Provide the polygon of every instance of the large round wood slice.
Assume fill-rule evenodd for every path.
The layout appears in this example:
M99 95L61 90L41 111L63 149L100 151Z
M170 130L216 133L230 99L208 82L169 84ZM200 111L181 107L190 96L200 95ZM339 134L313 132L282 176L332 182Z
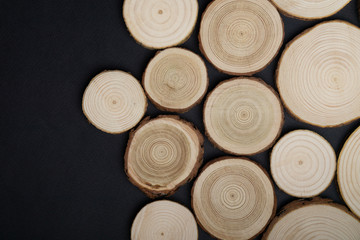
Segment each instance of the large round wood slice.
M169 48L158 53L149 63L145 71L143 78L143 86L150 100L161 110L179 112L185 112L201 101L206 92L208 84L208 78L205 64L199 56L192 52L181 48Z
M125 0L123 6L123 16L128 29L135 40L147 48L156 49L164 48L177 45L186 41L193 31L197 19L198 11L198 2L195 0L176 0L171 1L165 0Z
M295 201L289 204L281 211L279 216L275 217L271 223L263 236L263 240L285 240L292 239L311 240L316 239L337 240L341 239L352 240L356 240L360 239L360 221L349 211L343 205L332 203L331 200L317 198L311 201L301 200Z
M245 158L232 158L228 157L214 160L207 165L195 181L192 191L192 205L197 219L200 225L208 232L215 237L221 239L250 239L262 232L275 213L276 209L276 199L273 185L266 172L261 166Z
M279 188L288 194L297 197L312 197L318 195L326 189L331 183L334 177L336 169L336 155L334 150L326 139L314 132L307 130L295 130L282 137L275 145L271 154L270 163L272 176Z
M306 20L310 20L324 18L332 15L338 12L350 2L350 0L315 0L317 1L311 0L271 0L280 10L287 15L298 18Z
M144 92L138 80L128 73L122 71L114 70L112 71L104 71L93 78L87 87L84 93L82 103L82 108L85 115L94 126L103 131L114 134L121 133L133 128L141 119L146 112L147 104L147 100Z
M144 119L136 130L130 133L129 139L125 155L125 170L131 182L138 187L151 198L172 194L176 191L178 187L190 180L197 174L198 169L202 162L203 150L203 138L200 132L194 128L192 124L180 119L176 116L160 116L151 120L148 118Z
M230 74L238 75L247 74L252 74L265 68L272 60L278 52L282 44L284 36L284 29L282 20L276 8L267 0L216 0L209 4L202 17L199 36L200 44L200 48L204 54L213 65L221 71Z
M350 209L360 218L360 127L358 127L347 140L342 149L339 156L337 174L337 179L339 186L340 193L343 199Z
M198 240L198 231L195 219L192 213L185 207L175 202L164 200L159 200L151 203L142 208L136 216L131 229L131 240L159 240L163 239L182 240Z
M265 150L271 146L280 133L283 125L283 110L279 99L274 90L260 79L240 77L221 82L209 95L206 100L204 108L204 123L209 139L220 149L229 153L239 155L251 155Z
M277 83L280 95L285 105L291 113L304 122L323 127L334 127L347 123L360 117L360 32L359 28L345 21L338 20L321 23L306 31L289 43L284 51L279 63L277 74Z

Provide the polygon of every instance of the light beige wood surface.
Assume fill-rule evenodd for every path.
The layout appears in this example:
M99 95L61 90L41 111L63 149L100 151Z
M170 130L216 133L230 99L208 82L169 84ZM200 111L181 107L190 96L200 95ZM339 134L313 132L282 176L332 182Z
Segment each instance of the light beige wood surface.
M266 172L262 167L254 162L244 158L235 158L228 157L217 159L207 164L197 178L193 186L192 193L192 204L194 212L200 226L213 236L219 239L249 239L253 238L263 231L268 223L275 213L276 209L276 199L273 185Z
M281 57L279 63L277 75L277 83L279 92L284 104L294 116L301 120L314 125L324 127L335 127L352 121L360 117L360 32L359 28L345 21L336 20L321 23L310 29L305 31L288 44Z
M274 142L280 133L283 125L283 110L279 99L275 91L261 80L257 78L240 77L221 82L207 97L204 107L204 121L206 132L209 138L218 148L229 153L239 155L252 155L268 149Z
M207 70L204 61L196 54L188 50L180 48L169 48L157 53L147 66L143 76L143 86L149 98L160 110L178 112L184 112L190 109L195 105L199 103L205 94L208 86L208 79Z
M278 52L283 42L284 34L283 22L276 8L267 0L215 0L210 3L202 16L199 35L200 44L200 48L204 54L213 65L221 71L229 74L238 75L249 75L264 69L272 60Z
M197 171L202 162L203 150L203 138L199 131L194 128L190 123L180 119L175 116L160 116L151 120L147 117L134 132L130 133L128 144L125 155L125 170L131 182L138 187L151 198L173 194L178 187L190 180L197 174Z
M197 0L128 0L124 0L123 9L123 18L130 33L138 43L148 48L155 49L162 49L180 44L186 41L191 34L195 26L198 14L198 4Z
M340 193L343 199L349 208L360 218L360 127L358 127L350 136L345 143L340 153L338 163L337 175L337 179L339 186Z
M308 130L295 130L282 137L275 145L272 150L270 160L271 174L278 187L288 194L300 198L316 196L323 192L331 183L334 177L336 169L336 155L334 150L327 140L318 134Z
M175 202L166 200L159 200L151 203L142 208L135 218L132 225L131 232L131 240L164 240L168 239L175 240L198 240L198 231L195 219L192 213L185 207Z
M94 126L103 131L114 134L122 133L134 127L141 119L146 112L147 104L147 100L144 92L138 80L128 73L117 70L110 71L105 71L95 76L88 85L84 93L82 103L82 108L84 113L88 119Z

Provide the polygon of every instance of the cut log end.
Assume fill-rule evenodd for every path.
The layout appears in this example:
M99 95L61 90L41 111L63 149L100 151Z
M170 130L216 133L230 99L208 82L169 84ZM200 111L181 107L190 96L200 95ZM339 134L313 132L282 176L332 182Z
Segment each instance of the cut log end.
M93 78L87 87L83 95L82 108L85 115L92 124L102 131L114 134L122 133L134 127L141 119L145 113L147 106L147 102L145 94L138 80L128 73L122 71L115 70L111 71L104 71Z
M266 150L273 144L280 133L283 125L283 110L279 98L274 90L260 79L254 78L243 78L236 78L221 82L207 97L204 108L204 123L208 137L217 147L229 153L239 155L252 155Z
M123 15L125 23L130 33L136 41L145 47L152 49L160 49L178 45L186 41L190 36L196 23L198 12L198 4L196 0L169 1L155 0L151 1L135 0L125 0L123 7Z
M151 198L170 195L174 193L178 187L190 180L196 175L198 169L202 162L203 150L203 138L200 132L194 128L191 124L174 116L160 116L157 118L150 120L148 118L141 122L140 126L134 131L130 135L125 155L125 170L131 182Z
M327 140L316 133L308 130L295 130L282 137L275 145L271 154L270 162L272 176L278 187L291 196L300 197L312 197L320 194L330 185L334 177L336 168L336 155L334 150Z
M143 76L143 85L150 100L161 110L177 112L184 112L190 109L195 105L199 103L205 94L208 86L208 79L206 67L204 61L199 56L192 52L181 48L170 48L157 53L156 55L149 63Z
M250 75L262 70L271 62L278 52L282 44L284 36L284 29L282 20L276 8L267 0L252 0L242 1L240 5L237 0L217 0L210 3L202 16L199 35L200 48L209 61L219 70L226 73L236 75Z
M147 240L175 239L198 240L198 231L195 219L192 213L185 207L175 202L164 200L159 200L151 203L142 208L135 218L132 225L131 232L131 240L138 240L149 239Z
M232 158L228 157L215 160L206 165L195 182L192 191L192 205L197 219L202 228L215 237L221 239L250 239L262 232L275 213L276 209L276 199L274 189L271 181L265 170L261 167L253 162L244 158Z

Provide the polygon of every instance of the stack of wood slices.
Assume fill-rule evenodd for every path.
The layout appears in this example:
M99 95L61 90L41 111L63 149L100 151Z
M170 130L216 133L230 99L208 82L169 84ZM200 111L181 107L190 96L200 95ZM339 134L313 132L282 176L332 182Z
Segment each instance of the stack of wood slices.
M141 82L129 73L119 70L102 71L91 80L83 95L82 108L90 123L104 132L118 134L131 130L124 158L124 169L130 181L150 198L162 198L143 207L135 217L131 230L131 239L198 239L198 225L210 235L218 239L252 239L258 236L264 239L360 239L360 126L348 137L340 152L335 152L332 146L322 134L321 128L337 128L360 118L360 28L342 20L322 21L305 30L283 46L285 31L281 13L301 21L325 18L334 14L348 4L349 0L210 0L204 12L200 12L197 0L125 0L123 4L123 17L129 32L135 41L150 50L159 49L146 66ZM173 194L181 186L191 181L191 210L173 201L162 199ZM198 104L203 107L203 125L197 126L177 114L189 111ZM275 59L278 65L274 79L261 79L252 75L265 69ZM320 196L335 179L342 201L334 201ZM218 149L231 156L203 158L207 151L204 136ZM198 35L199 45L198 54L177 45L185 42L192 34ZM215 81L207 70L217 71L234 76L223 79L208 91L209 81ZM163 113L151 118L146 116L148 100ZM286 120L303 122L302 129L286 128ZM259 152L268 159L267 163L261 163L256 160ZM287 202L276 200L287 195L292 196Z

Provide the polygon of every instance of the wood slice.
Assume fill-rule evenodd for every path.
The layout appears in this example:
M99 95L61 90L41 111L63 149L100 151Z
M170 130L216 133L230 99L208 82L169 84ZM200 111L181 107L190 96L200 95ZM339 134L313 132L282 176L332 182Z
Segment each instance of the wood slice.
M144 92L138 80L128 73L117 70L105 71L95 76L88 85L83 95L82 106L83 111L88 120L97 128L105 132L116 134L124 132L134 127L141 119L145 113L147 108L147 100Z
M282 137L275 145L271 153L270 162L272 176L278 187L291 196L300 197L311 197L321 194L330 184L334 177L336 169L336 155L334 150L326 139L314 132L307 130L295 130Z
M271 0L279 9L280 11L289 16L299 18L305 20L310 20L323 18L328 17L338 12L350 2L350 0L315 0L317 1L311 0Z
M143 86L149 98L160 110L178 112L185 112L201 101L206 92L208 85L208 77L205 64L199 56L192 52L181 48L169 48L158 53L149 63L145 71L143 78Z
M195 176L202 162L203 150L203 138L200 132L194 128L192 124L183 120L176 116L160 116L151 120L147 118L143 120L138 128L130 133L129 139L125 155L125 169L130 181L151 198L173 194L178 187L190 180Z
M322 127L335 127L352 121L360 117L360 32L359 28L345 21L336 20L321 23L310 29L305 31L288 44L280 59L277 74L277 83L280 95L285 105L294 116L307 123Z
M198 12L198 2L195 0L174 0L170 1L158 0L124 0L123 13L124 20L129 31L136 41L148 48L155 49L159 49L177 45L183 43L188 39L192 32L196 23Z
M249 239L253 238L263 231L266 226L275 213L276 209L276 199L273 185L264 169L259 165L245 158L232 158L228 157L214 160L205 167L195 182L192 191L192 205L197 219L202 228L208 232L213 236L220 239Z
M279 98L273 89L261 80L256 78L248 78L240 77L221 82L208 96L204 106L204 122L206 131L209 138L218 148L229 153L239 155L252 155L268 149L279 135L283 125L283 110Z
M162 239L183 240L198 240L198 231L195 219L192 213L185 207L175 202L164 200L159 200L151 203L142 208L136 216L131 229L131 240L149 240L153 239L156 240Z
M271 223L263 236L263 240L283 240L294 239L309 240L318 239L337 240L341 239L352 240L356 240L360 239L360 221L349 211L342 205L333 203L331 200L317 198L311 201L301 200L295 201L289 204L281 211L279 216L275 217Z
M349 208L360 218L360 127L358 127L347 140L344 145L340 153L338 163L337 175L337 179L339 186L340 193L343 199Z
M199 36L200 44L200 48L209 61L217 68L225 73L237 75L248 74L252 74L262 70L271 62L278 52L282 44L284 36L284 29L282 20L276 8L267 0L216 0L209 4L202 17Z

